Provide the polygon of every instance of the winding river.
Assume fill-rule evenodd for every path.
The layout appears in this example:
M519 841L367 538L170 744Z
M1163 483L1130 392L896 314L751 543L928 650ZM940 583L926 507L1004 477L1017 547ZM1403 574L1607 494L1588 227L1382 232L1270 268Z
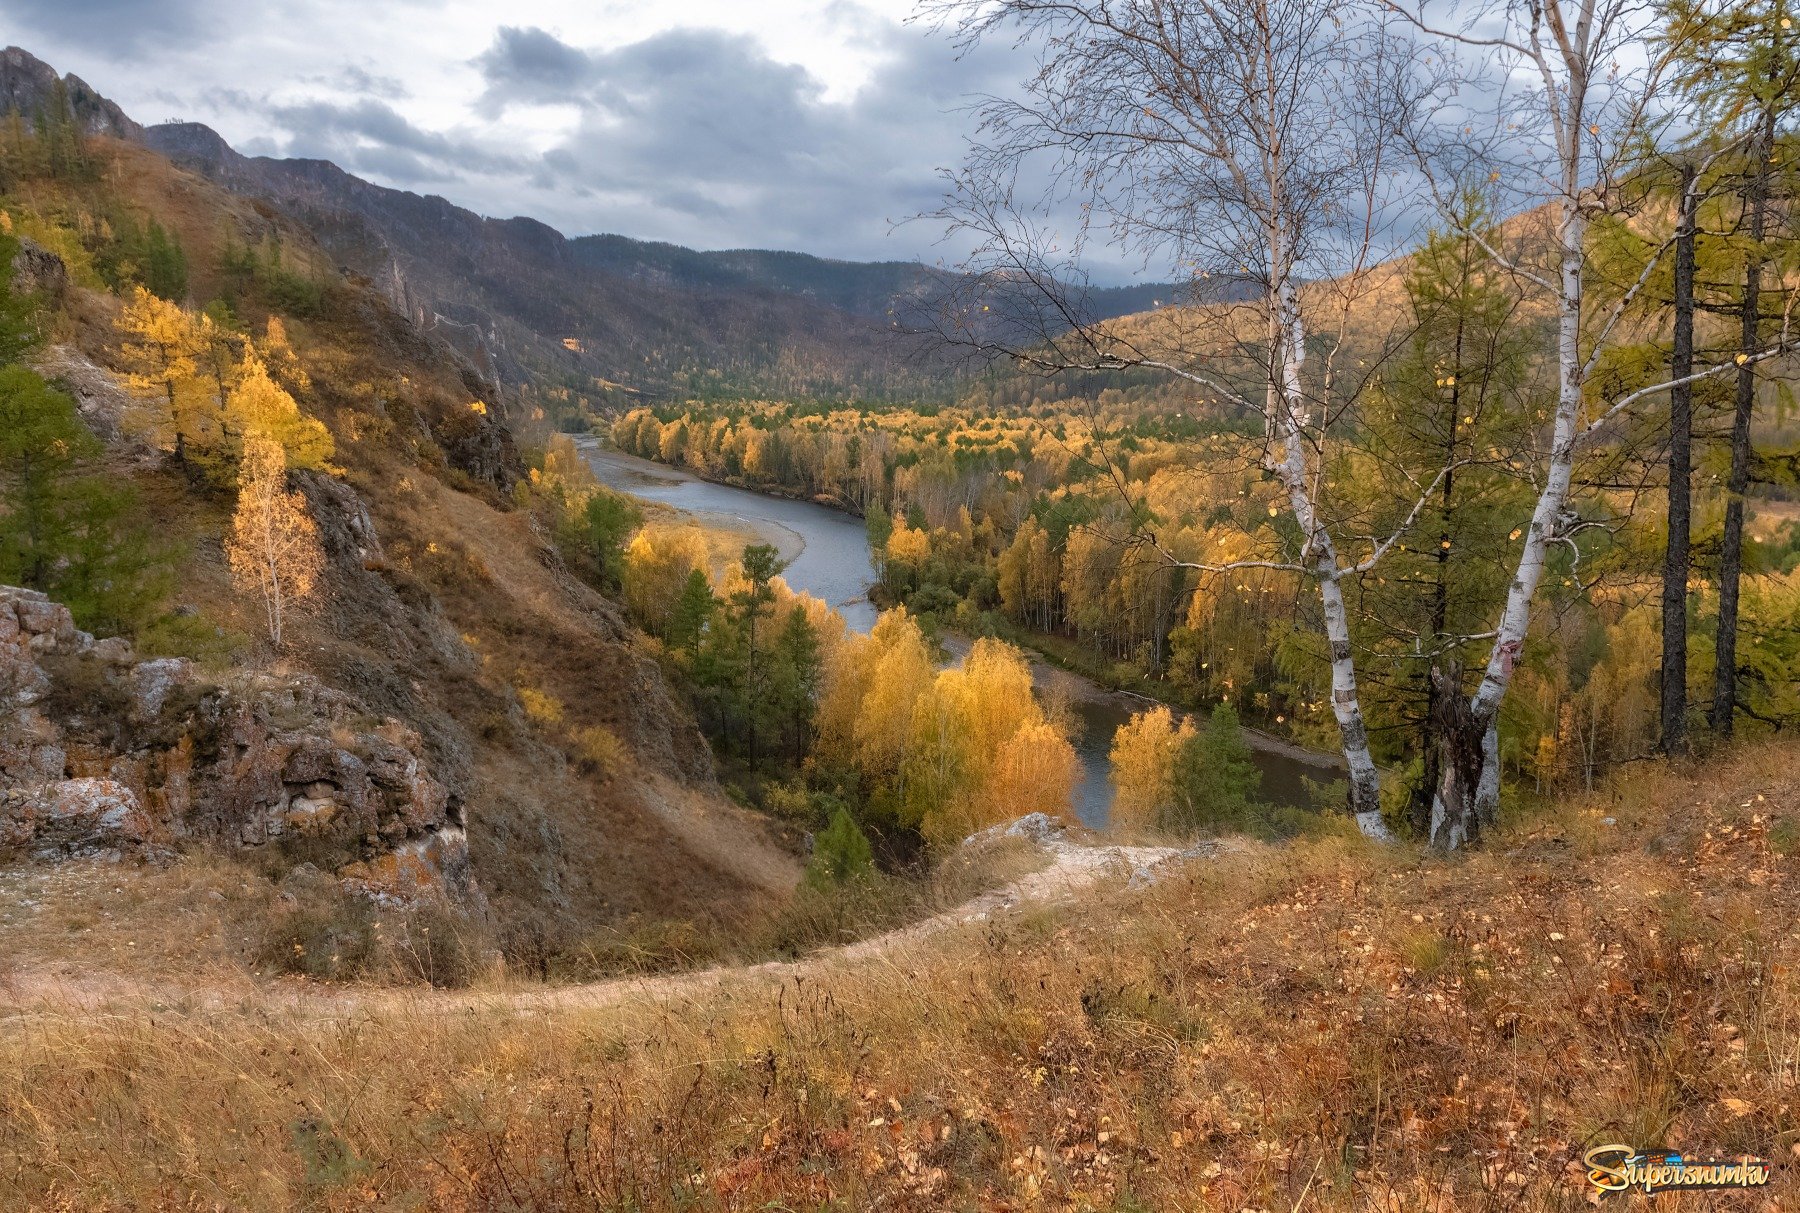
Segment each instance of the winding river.
M866 595L875 575L862 519L819 504L776 497L707 481L687 471L604 448L589 440L580 444L601 483L615 490L682 510L698 520L753 531L777 547L789 563L783 575L791 587L820 597L840 612L853 630L868 632L878 616ZM1102 830L1108 823L1113 794L1108 777L1110 747L1116 729L1151 702L1133 694L1108 690L1084 678L1033 659L1033 675L1039 688L1070 703L1079 731L1072 740L1082 763L1082 779L1075 796L1077 814L1084 824ZM1308 805L1302 779L1329 780L1339 775L1336 761L1247 730L1262 777L1262 797L1275 803ZM952 636L945 644L955 660L965 655L968 643Z

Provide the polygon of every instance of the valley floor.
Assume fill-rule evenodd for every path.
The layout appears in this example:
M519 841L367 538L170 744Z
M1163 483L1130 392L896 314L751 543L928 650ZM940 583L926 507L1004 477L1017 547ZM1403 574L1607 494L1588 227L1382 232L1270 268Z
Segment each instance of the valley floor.
M1214 862L1168 860L1153 883L1118 878L1087 885L1079 897L976 906L958 920L810 961L636 987L418 994L244 983L227 998L190 1000L77 974L69 1001L26 983L8 997L0 1043L0 1208L864 1209L1552 1209L1588 1203L1579 1157L1592 1144L1666 1145L1700 1157L1754 1152L1777 1160L1773 1187L1759 1194L1682 1195L1681 1208L1789 1207L1800 1198L1800 934L1799 750L1771 742L1689 771L1646 764L1607 789L1519 823L1479 854L1445 860L1339 838L1275 848L1243 843ZM130 908L124 900L94 932L116 947Z

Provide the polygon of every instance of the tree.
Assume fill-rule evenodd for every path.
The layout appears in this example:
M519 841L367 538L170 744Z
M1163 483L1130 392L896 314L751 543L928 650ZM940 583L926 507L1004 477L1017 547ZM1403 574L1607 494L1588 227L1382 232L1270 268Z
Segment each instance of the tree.
M1172 773L1173 805L1164 827L1179 834L1247 828L1261 807L1255 799L1262 779L1234 708L1223 702L1214 708L1203 731L1189 737L1178 752Z
M743 635L744 661L738 695L740 708L747 730L747 750L750 763L753 767L758 761L758 721L765 708L768 673L758 646L757 626L765 611L776 599L770 583L783 567L776 547L764 544L752 544L743 549L740 567L741 583L728 591L725 597L725 617Z
M1669 366L1670 412L1667 464L1667 536L1662 574L1660 657L1660 749L1674 757L1687 753L1688 669L1687 603L1691 564L1691 523L1694 349L1696 229L1699 198L1692 167L1685 165L1681 174L1672 294L1674 325Z
M586 500L580 511L581 539L597 570L601 588L615 592L622 587L624 574L624 549L627 540L641 522L642 515L626 496L598 488Z
M225 406L229 426L236 426L236 435L225 429L227 437L259 435L275 443L282 452L288 468L296 470L327 470L335 447L330 431L317 419L302 413L295 398L269 375L267 366L248 342Z
M1174 805L1174 776L1177 757L1196 735L1192 723L1184 717L1177 726L1170 708L1161 705L1136 714L1116 731L1110 752L1111 778L1115 791L1112 813L1115 821L1141 828L1159 828Z
M960 668L941 669L912 704L910 736L901 773L905 816L931 843L953 843L1026 803L1031 810L1067 815L1076 769L1072 748L1059 729L1046 719L1033 694L1030 666L1016 647L985 637L975 642Z
M178 303L185 298L187 292L188 272L186 257L179 244L153 217L147 224L144 246L144 283L150 291L165 300Z
M1725 0L1721 4L1681 0L1673 5L1667 39L1675 55L1679 88L1709 126L1713 139L1736 150L1743 239L1738 343L1725 514L1719 566L1719 620L1715 634L1715 682L1710 721L1716 735L1731 736L1738 704L1738 623L1746 501L1752 457L1752 424L1758 393L1758 375L1769 348L1774 322L1781 326L1775 341L1785 345L1789 305L1770 315L1765 294L1771 285L1782 290L1787 266L1778 269L1773 283L1765 282L1764 272L1772 258L1769 225L1779 199L1773 196L1783 158L1779 149L1800 107L1800 33L1794 30L1790 0Z
M1434 806L1430 837L1445 848L1474 842L1496 813L1500 795L1499 715L1525 645L1540 587L1552 566L1552 553L1568 551L1588 524L1571 505L1577 458L1609 439L1635 406L1678 386L1669 378L1614 393L1599 372L1627 335L1620 325L1678 242L1673 233L1650 249L1636 280L1609 294L1589 290L1596 273L1589 231L1644 166L1645 149L1657 139L1657 104L1676 59L1667 43L1642 57L1662 14L1650 6L1583 0L1533 0L1525 4L1495 4L1477 14L1459 10L1445 26L1426 18L1425 6L1382 0L1383 7L1452 49L1475 48L1483 59L1479 72L1452 82L1463 126L1418 135L1426 184L1442 203L1450 194L1442 184L1484 174L1526 208L1547 203L1551 270L1536 269L1528 256L1485 243L1498 262L1547 301L1555 317L1556 396L1532 471L1538 489L1492 637L1482 677L1465 710L1439 713L1440 726L1458 730L1442 742L1460 758L1444 765L1445 784ZM1742 365L1763 361L1783 351L1785 336L1741 353ZM1530 78L1530 88L1498 90L1493 81ZM1690 381L1712 378L1723 366L1693 371ZM1466 120L1484 110L1484 134ZM1470 24L1477 15L1490 20L1479 32Z
M716 602L711 585L704 571L697 568L690 571L674 607L665 632L665 639L673 650L686 656L691 663L697 652L709 622L716 608Z
M124 339L119 349L129 387L149 404L149 415L139 425L160 445L172 450L178 462L186 462L191 444L211 449L219 437L215 418L207 415L197 374L200 343L195 323L181 308L138 285L121 311L116 325Z
M812 742L822 670L820 639L803 606L797 603L790 608L774 643L769 664L768 692L762 704L751 704L753 711L759 710L768 716L771 733L784 737L790 757L797 763L804 758Z
M1363 830L1380 835L1379 780L1362 708L1344 583L1370 571L1400 537L1373 537L1335 513L1337 449L1356 440L1356 406L1373 350L1343 349L1350 311L1371 292L1390 194L1398 190L1398 137L1431 87L1434 68L1381 25L1328 0L1230 0L1199 7L1105 0L1044 4L1029 0L934 0L925 10L955 27L963 46L998 37L1039 42L1039 68L1018 100L990 100L980 111L981 132L937 217L981 242L969 274L954 284L932 331L978 357L1007 358L1032 372L1155 370L1264 423L1261 469L1275 482L1293 526L1279 555L1229 567L1280 567L1308 577L1317 595L1352 808ZM1183 274L1188 307L1148 334L1094 321L1078 265L1066 261L1052 233L1015 205L1023 172L1049 158L1057 175L1048 197L1081 194L1084 214L1108 223L1114 240ZM1416 468L1412 515L1425 508L1446 468ZM1150 520L1134 509L1137 541L1157 546ZM1178 563L1211 572L1228 566L1202 559ZM1235 298L1223 307L1215 273Z
M167 588L166 560L151 540L131 487L94 470L101 446L81 421L73 401L24 366L0 366L0 581L41 590L68 606L79 625L91 631L128 632L145 621Z
M72 402L26 366L0 366L0 485L4 486L5 513L0 518L0 565L7 579L30 588L48 590L54 572L66 554L66 482L78 464L99 454L99 444L79 419Z
M287 489L286 455L277 441L257 431L245 436L243 457L239 469L239 500L225 549L234 582L242 593L254 592L262 600L268 638L277 651L282 647L288 614L316 597L325 568L325 555L303 493Z
M874 873L872 848L867 838L845 807L840 805L835 811L827 827L815 837L813 852L806 869L804 883L809 889L822 890L869 878Z
M663 636L692 571L700 571L703 575L709 561L705 536L695 527L682 527L653 524L642 527L627 545L624 556L624 593L627 607L640 626L655 635Z

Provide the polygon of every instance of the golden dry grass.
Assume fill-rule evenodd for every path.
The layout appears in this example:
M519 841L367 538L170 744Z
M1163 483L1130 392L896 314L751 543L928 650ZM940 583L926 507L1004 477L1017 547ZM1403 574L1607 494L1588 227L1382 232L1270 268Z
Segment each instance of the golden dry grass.
M1794 749L1771 743L1689 773L1646 766L1607 791L1508 832L1481 855L1445 861L1334 838L1194 865L1146 891L1118 888L1077 908L1035 910L863 959L656 987L614 1004L554 1009L503 993L306 998L284 987L232 1004L160 1005L124 994L102 1009L19 1008L0 1035L0 1208L851 1209L1540 1209L1576 1207L1587 1197L1574 1160L1598 1139L1795 1159L1800 1061ZM1782 1207L1800 1198L1791 1167L1763 1197L1683 1195L1682 1208Z

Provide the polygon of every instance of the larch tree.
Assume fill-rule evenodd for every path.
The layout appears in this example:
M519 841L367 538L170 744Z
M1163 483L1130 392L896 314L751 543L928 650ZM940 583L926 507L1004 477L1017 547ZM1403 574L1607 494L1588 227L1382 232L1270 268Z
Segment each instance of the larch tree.
M1577 460L1611 439L1633 409L1681 385L1722 374L1730 363L1614 393L1602 372L1610 353L1632 337L1623 321L1679 244L1673 230L1650 251L1637 278L1619 290L1599 291L1590 230L1645 164L1646 149L1663 133L1659 108L1676 62L1675 47L1656 41L1664 13L1650 4L1601 0L1529 0L1493 4L1474 13L1442 4L1443 18L1396 0L1379 3L1443 44L1451 60L1465 50L1479 53L1481 67L1454 80L1445 100L1485 127L1478 136L1471 121L1451 132L1420 130L1415 141L1425 182L1444 203L1452 197L1451 184L1480 172L1522 205L1543 205L1549 214L1548 255L1542 258L1480 238L1490 255L1550 306L1556 321L1550 359L1556 370L1556 395L1530 471L1538 489L1512 569L1508 591L1491 629L1489 654L1478 687L1466 700L1445 699L1435 729L1447 753L1430 826L1433 842L1452 848L1474 840L1496 814L1500 796L1499 714L1525 645L1540 588L1560 551L1578 556L1577 537L1588 525L1572 502ZM1786 350L1786 325L1738 354L1740 367L1763 362ZM1454 223L1454 207L1442 211Z
M267 367L255 350L247 344L226 403L226 414L240 435L258 434L276 443L283 453L288 467L297 470L328 470L335 443L328 429L317 419L302 412L293 396L270 376Z
M263 604L266 631L273 648L282 648L288 615L317 596L325 567L325 554L303 493L288 489L286 456L279 442L255 430L246 436L240 465L238 503L225 548L232 579L241 592L256 594Z
M193 447L210 448L218 438L216 421L204 404L205 391L199 378L200 336L193 318L178 305L137 286L121 311L116 324L123 339L120 350L128 385L146 405L146 414L138 426L185 464Z
M1747 500L1753 460L1752 426L1766 371L1764 355L1771 342L1784 343L1795 299L1796 236L1792 223L1795 117L1800 114L1800 35L1790 0L1680 0L1672 6L1667 35L1682 96L1693 105L1706 137L1729 150L1726 169L1735 179L1739 207L1730 244L1735 245L1738 331L1724 522L1719 565L1719 616L1714 645L1715 670L1710 722L1716 735L1731 736L1738 707L1738 624Z

